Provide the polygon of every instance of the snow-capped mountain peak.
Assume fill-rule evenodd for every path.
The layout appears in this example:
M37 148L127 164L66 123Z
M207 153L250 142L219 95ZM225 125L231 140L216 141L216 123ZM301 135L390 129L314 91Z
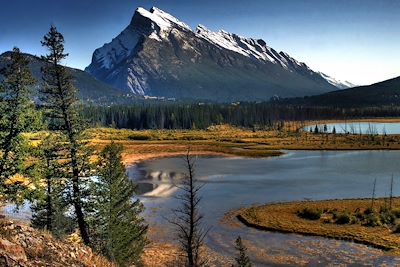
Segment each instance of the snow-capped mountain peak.
M153 39L160 41L166 39L171 29L178 27L182 30L191 31L190 27L188 25L169 14L153 6L149 11L139 6L136 10L133 18L131 24L109 43L100 48L95 51L93 56L103 69L111 69L118 64L124 59L130 55L138 43L142 35L144 34ZM151 24L150 28L139 24L143 23L143 19L147 19ZM91 72L89 68L87 71Z
M91 63L85 70L100 79L124 90L128 90L136 94L153 94L162 88L166 89L167 82L173 91L179 91L182 97L193 88L202 88L196 91L200 96L203 90L220 89L221 85L214 81L222 82L222 87L230 88L237 86L239 91L243 88L254 87L254 95L265 97L264 91L283 96L302 95L295 90L304 90L312 94L343 88L347 85L336 83L334 79L324 74L313 71L304 63L298 61L284 52L279 52L268 46L264 40L244 37L224 30L212 31L199 24L194 31L185 23L157 7L153 7L149 10L139 7L135 12L130 24L116 37L110 42L95 50ZM222 75L223 79L209 79L215 75ZM207 75L214 68L215 73ZM239 76L232 73L241 73L239 81ZM254 96L246 96L249 100ZM228 81L237 81L232 84Z
M157 14L159 12L154 13L154 12L155 11L151 12L141 7L140 7L136 9L135 15L138 14L139 14L143 17L147 18L157 25L160 29L161 30L167 30L171 27L171 23L167 20L165 19L161 16Z
M191 31L190 27L185 23L179 20L173 16L165 12L158 8L152 7L149 11L139 6L136 10L131 24L135 24L135 19L140 21L141 18L147 18L151 23L151 28L154 30L150 34L150 38L156 39L160 41L163 39L167 38L169 32L174 28L179 28L180 30Z
M173 16L168 13L167 13L156 7L152 7L150 10L150 14L151 12L155 17L160 18L165 21L168 22L170 26L175 25L177 25L189 31L191 31L191 30L190 26L183 22L179 20Z

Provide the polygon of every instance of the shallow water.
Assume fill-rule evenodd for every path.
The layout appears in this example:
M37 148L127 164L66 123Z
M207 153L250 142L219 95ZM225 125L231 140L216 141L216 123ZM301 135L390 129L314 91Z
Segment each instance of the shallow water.
M400 134L400 123L388 123L366 122L352 122L350 123L333 123L317 125L320 132L324 132L324 125L326 125L326 132L331 133L333 132L333 129L335 129L336 133L367 134L381 134L379 135L388 134ZM314 131L316 125L310 125L312 126L307 126L302 129L305 131Z
M294 234L284 234L261 231L245 227L235 221L229 224L220 223L225 213L233 209L255 204L310 199L316 200L325 199L371 197L373 181L377 177L377 196L384 196L388 192L391 174L395 175L394 195L400 195L400 151L354 151L350 152L316 151L292 151L281 157L261 159L235 158L196 158L196 175L205 185L201 192L203 197L201 209L205 216L205 223L212 228L206 241L208 246L221 254L231 256L233 252L233 241L240 234L246 242L253 259L257 266L268 265L294 265L301 264L310 266L332 264L361 265L400 264L400 259L373 248L349 242L333 240L316 237L306 237ZM143 162L128 169L129 175L140 184L143 194L141 198L147 208L145 214L151 225L160 230L151 237L161 240L171 240L172 229L165 219L171 216L171 210L179 205L174 196L180 192L173 186L181 179L185 164L181 158L163 158Z

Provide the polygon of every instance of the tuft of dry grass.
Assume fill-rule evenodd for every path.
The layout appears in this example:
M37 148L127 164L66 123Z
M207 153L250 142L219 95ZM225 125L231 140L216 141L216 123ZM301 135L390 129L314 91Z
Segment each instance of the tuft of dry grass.
M400 235L395 233L388 227L383 225L381 226L369 227L358 224L345 224L343 225L328 223L323 216L317 220L310 220L302 218L298 216L298 211L305 209L305 208L324 211L328 210L340 212L354 212L358 209L366 209L370 207L371 203L371 199L348 199L344 200L305 201L270 204L252 207L240 210L237 216L239 220L249 227L253 227L262 230L276 231L286 233L295 233L305 235L310 235L351 241L368 245L385 250L389 250L396 254L400 254ZM384 205L384 199L376 199L374 206L379 207ZM394 207L400 207L400 197L393 200Z

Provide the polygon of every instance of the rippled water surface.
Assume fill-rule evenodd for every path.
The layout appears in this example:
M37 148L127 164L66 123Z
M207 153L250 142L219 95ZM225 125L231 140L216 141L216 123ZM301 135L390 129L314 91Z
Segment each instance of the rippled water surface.
M233 242L239 233L246 242L253 259L257 265L294 265L301 264L310 266L331 264L363 265L400 264L400 258L366 246L343 241L332 240L316 237L305 237L300 235L275 233L257 230L245 227L234 220L227 224L221 222L226 212L240 207L263 203L311 199L316 200L325 199L371 197L373 181L377 177L377 196L385 196L389 188L390 177L393 173L396 178L394 193L400 196L400 151L367 151L345 152L307 151L294 151L280 157L262 159L228 158L196 158L196 174L200 181L206 183L202 191L202 204L201 209L205 216L205 223L212 228L206 241L208 246L221 254L231 256L233 252ZM139 183L143 201L147 209L145 215L153 227L160 230L152 238L163 240L171 240L172 230L165 218L171 217L171 210L179 205L174 196L180 193L173 184L178 184L184 170L184 161L180 158L163 158L143 162L129 168L129 175Z

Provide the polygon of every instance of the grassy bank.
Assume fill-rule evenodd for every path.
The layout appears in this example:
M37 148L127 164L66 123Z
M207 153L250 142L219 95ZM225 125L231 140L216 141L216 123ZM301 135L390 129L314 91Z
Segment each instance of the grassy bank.
M394 253L400 254L400 234L395 233L392 228L384 224L373 226L368 226L356 223L339 224L333 223L327 217L315 218L312 220L303 218L299 215L299 211L306 209L325 211L328 215L329 212L346 213L353 213L359 210L364 211L371 207L371 199L350 199L348 200L303 201L284 203L277 203L243 209L238 212L238 216L239 220L249 227L253 227L262 230L276 231L286 233L293 233L331 238L351 241L368 245L385 250L389 250ZM378 209L386 204L385 199L377 199L373 205ZM400 207L400 197L393 199L393 207Z
M139 131L104 128L96 128L87 130L88 137L94 146L100 147L112 140L125 146L125 160L128 162L143 158L180 155L186 152L187 148L191 147L192 152L198 154L224 155L254 157L274 156L282 154L278 150L395 150L400 149L400 135L379 136L350 134L317 134L298 131L300 122L285 123L285 128L278 130L256 130L237 128L225 125L212 127L206 130L147 130ZM307 126L325 122L306 122Z
M326 133L320 134L298 131L302 127L309 125L321 124L339 121L308 121L304 122L286 122L282 129L260 130L239 128L226 125L212 126L205 130L143 130L139 131L122 129L102 128L94 128L86 130L87 138L90 144L99 150L112 140L123 145L125 149L123 156L127 164L140 160L157 157L179 156L185 153L189 146L193 154L204 155L227 156L260 157L277 156L283 154L278 150L400 150L400 135L379 136L375 135L339 134ZM26 134L33 144L38 144L45 133ZM399 122L399 119L374 119L373 122Z

